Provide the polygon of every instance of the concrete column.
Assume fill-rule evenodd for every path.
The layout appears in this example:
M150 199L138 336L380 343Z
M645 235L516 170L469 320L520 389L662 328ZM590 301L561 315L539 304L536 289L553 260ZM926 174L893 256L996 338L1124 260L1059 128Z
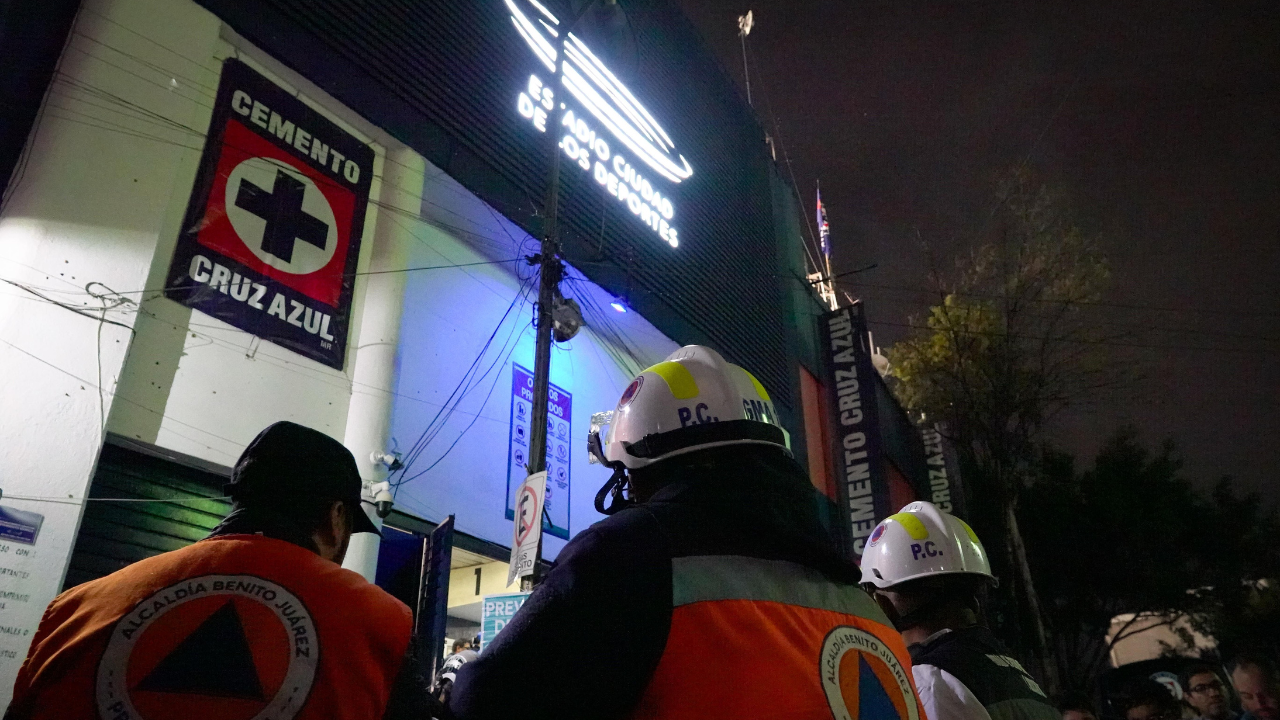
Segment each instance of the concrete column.
M405 272L365 275L366 285L353 368L354 385L349 407L344 443L354 455L366 487L386 479L386 467L370 460L371 453L388 451L399 330L406 282ZM407 147L387 151L379 200L382 206L379 210L374 233L374 245L368 270L400 270L406 267L410 238L406 229L387 215L394 208L419 215L425 172L425 160ZM375 578L380 541L377 535L362 533L353 536L343 566L359 573L371 582ZM364 509L380 528L381 522L367 502Z

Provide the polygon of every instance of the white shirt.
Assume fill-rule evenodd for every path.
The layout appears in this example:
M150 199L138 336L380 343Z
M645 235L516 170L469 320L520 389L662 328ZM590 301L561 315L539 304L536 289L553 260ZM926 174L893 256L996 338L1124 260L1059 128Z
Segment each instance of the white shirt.
M992 720L984 707L966 686L956 677L936 666L925 664L918 664L911 667L919 698L929 720Z

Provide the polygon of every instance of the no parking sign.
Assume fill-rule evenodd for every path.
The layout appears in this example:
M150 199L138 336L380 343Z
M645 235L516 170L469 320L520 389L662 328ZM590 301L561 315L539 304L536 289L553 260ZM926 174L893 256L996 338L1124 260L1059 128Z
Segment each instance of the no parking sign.
M243 63L233 59L225 62L204 153L166 284L166 296L336 369L343 366L354 277L373 171L374 153L370 147Z

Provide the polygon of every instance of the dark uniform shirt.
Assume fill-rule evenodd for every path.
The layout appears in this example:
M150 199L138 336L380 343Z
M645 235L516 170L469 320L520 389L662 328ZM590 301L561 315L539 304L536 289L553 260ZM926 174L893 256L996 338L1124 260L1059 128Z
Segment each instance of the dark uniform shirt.
M960 681L985 709L991 720L1060 720L1061 714L1049 702L1044 692L1017 660L1009 656L1008 652L986 627L976 626L939 633L924 642L909 647L919 680L921 667L935 667ZM949 720L933 717L929 720Z

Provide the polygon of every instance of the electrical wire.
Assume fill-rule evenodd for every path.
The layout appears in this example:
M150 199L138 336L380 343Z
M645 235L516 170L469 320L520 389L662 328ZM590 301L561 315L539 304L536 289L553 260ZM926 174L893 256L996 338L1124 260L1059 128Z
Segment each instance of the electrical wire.
M1129 322L1100 318L1091 318L1086 322L1091 325L1105 325L1126 328L1136 332L1157 332L1184 335L1209 336L1245 340L1254 340L1264 342L1280 342L1280 337L1188 327L1171 327L1141 322ZM892 302L907 304L926 309L939 306L939 302L916 299L896 299ZM874 287L894 292L927 293L928 291L905 288L900 290L892 286L878 285ZM1030 302L1058 305L1079 305L1080 303L1066 301L1026 300ZM1159 311L1163 309L1141 306L1143 309ZM978 297L1001 299L1001 296L973 296ZM1198 312L1188 308L1185 312Z
M253 359L302 377L349 393L360 392L362 388L410 401L441 407L445 406L425 399L403 394L390 389L359 382L352 379L344 373L338 373L309 364L303 364L280 357L262 354L255 355ZM189 334L206 341L206 346L210 345L240 354L245 354L245 348L189 328L208 328L249 337L251 341L260 341L259 337L230 326L218 326L195 323L180 325L169 322L150 312L140 308L134 308L133 313L147 316L150 320ZM38 302L45 301L25 296L14 296ZM329 381L341 377L343 381L340 385ZM53 301L51 305L64 306ZM87 316L95 321L97 317Z
M183 132L194 137L207 138L207 134L196 128L183 124L124 99L106 90L63 73L56 73L55 79L83 92L89 93L141 113L144 117L130 116L150 124ZM102 124L98 124L67 118L59 118L66 121L75 122L136 137L179 146L186 149L198 151L202 149L164 138L152 135L79 113ZM130 71L86 52L90 56L116 69L167 91L172 91L172 87ZM446 174L439 171L430 175L423 173L424 181L437 182L457 194L464 195L465 191L441 180ZM430 219L433 224L440 224L467 235L481 236L475 232ZM105 43L100 43L116 52L148 65L145 60ZM403 167L415 173L420 171L383 155L383 163ZM379 203L371 199L370 203L394 212L405 212L399 208ZM451 214L459 214L443 206L422 198L416 198ZM212 111L213 106L182 96L188 100ZM78 102L86 102L82 99L67 97ZM324 178L330 183L337 186L337 182ZM395 188L399 192L408 192L402 188Z
M0 197L0 217L4 216L10 202L25 179L29 159L39 137L47 102L53 91L53 84L51 81L43 93L30 132L30 136L23 148ZM69 33L61 48L53 69L53 75L57 77L66 55L66 51L72 41ZM72 27L78 24L83 7L83 3L77 8L72 20Z
M867 320L869 324L974 336L985 336L1056 343L1111 346L1132 348L1189 351L1198 351L1240 353L1265 353L1269 355L1274 351L1263 348L1236 348L1172 345L1158 345L1118 342L1110 339L1095 339L1050 337L991 331L983 331L952 328L935 328L925 325L885 321Z
M476 356L448 397L409 449L404 455L402 467L389 480L394 492L398 492L400 487L417 475L410 477L409 472L422 454L447 423L457 407L478 381L482 381L496 366L497 360L477 379L475 373L501 329L513 312L526 301L531 283L527 282L521 286ZM504 350L516 328L518 324L514 324L504 346Z
M148 78L141 76L136 73L133 73L126 69L120 67L108 62L107 64L112 66L119 70L133 75L146 82L150 82L158 87L163 87L170 90L169 86L156 82ZM135 58L141 63L145 65L148 61L139 58L127 52L123 51L108 44L106 44L110 49L114 51L127 57ZM455 226L448 226L446 223L445 225L448 229L470 235L474 235L476 234L471 232L464 228L460 228ZM380 207L384 207L384 208L396 213L404 214L404 211L399 208L393 207L386 207L376 202L371 200L371 203ZM123 132L128 133L129 131L121 129L120 127L108 127L92 125L91 123L86 123L92 126L99 127L105 130L119 132ZM200 132L196 129L183 126L187 132L200 137L204 137L206 135ZM443 171L435 173L431 178L425 178L428 179L432 179L444 176ZM423 218L422 216L415 216L421 219L425 219L429 222L433 224L440 224L434 219ZM435 206L440 207L447 212L452 212L452 211L437 204L431 203L423 198L424 201ZM505 224L500 223L501 229L510 237L510 233L506 229ZM454 188L450 185L446 185L449 189L455 192L464 192L458 188ZM175 121L168 120L167 118L161 118L166 125L171 124ZM399 164L389 158L384 157L384 162L390 163ZM188 149L196 149L186 145L182 145L182 147L186 147ZM490 241L494 240L494 238L488 237L483 238ZM150 113L151 112L142 108L138 108L144 112ZM101 58L97 58L97 56L92 56L100 60L102 60ZM810 228L810 234L812 234L812 228ZM212 106L205 106L208 107L212 110ZM195 100L191 100L194 102L199 102ZM122 99L116 98L117 101ZM527 237L524 242L528 241ZM492 208L488 209L492 212ZM107 62L104 59L103 62ZM111 95L108 92L107 95ZM807 214L806 217L806 222L807 220ZM180 145L182 143L177 143ZM72 81L74 82L74 78ZM426 177L424 174L424 178Z
M792 192L798 203L797 208L804 219L812 249L809 243L802 242L806 255L814 268L814 272L822 272L824 265L818 262L816 257L821 256L821 247L808 214L804 209L805 203L799 193L799 189L791 160L781 134L780 123L771 103L771 94L768 89L768 83L763 82L763 75L758 64L754 63L756 67L756 73L761 94L764 99L766 109L773 124L773 136L781 149L791 182ZM755 52L747 53L744 43L744 55L749 55L754 62Z
M170 76L174 79L181 79L190 86L202 89L210 96L216 98L217 86L210 86L167 68L159 66L136 55L128 53L89 35L77 29L73 29L73 35L118 54L129 58L161 74Z
M356 277L438 270L451 269L511 263L517 263L520 258L509 258L505 259L425 266L417 266L398 269L377 270L341 273L333 273L330 277L337 275L343 277ZM122 291L118 291L118 295L131 295L151 293L159 293L169 290L191 289L205 285L205 283L192 283ZM308 277L325 277L318 272ZM1 277L0 281L14 283ZM70 294L66 291L51 291Z
M112 102L118 102L126 106L144 113L149 117L154 117L162 123L164 127L176 127L194 136L205 138L205 133L160 116L103 90L92 86L86 86L92 91L99 96L105 96ZM61 118L69 122L79 122L86 125L108 131L121 133L146 139L156 140L163 142L172 142L172 141L142 132L137 132L107 121L103 121L81 114L82 117L90 118L90 120L98 120L98 122L91 122L88 120L77 120L73 118ZM480 235L467 229L442 223L436 219L432 218L425 218L420 215L409 215L417 219L424 220L435 225L441 225L450 230L461 233L468 236L479 236L486 240L493 241L497 239ZM159 87L168 87L150 79L131 72L112 63L105 63L123 72L129 73L140 79L153 84ZM408 214L400 208L388 206L371 199L370 203L381 208L397 214ZM105 46L116 52L128 57L136 58L136 56L104 43ZM73 78L67 78L68 83L78 87L88 85ZM499 222L499 226L508 237L508 239L514 242L514 238L510 238L510 232L506 229L505 224ZM443 176L443 172L437 172L430 178L426 178L425 173L423 178L429 179L434 179ZM173 143L190 150L196 150L200 149L180 143ZM440 207L447 212L452 212L452 211L437 204L426 201L427 203ZM395 163L389 158L384 157L383 160L388 163ZM148 62L139 58L138 62L146 64ZM145 289L140 291L130 291L133 292L147 292L151 290ZM450 187L450 189L460 193L459 189ZM324 179L336 185L335 181ZM529 242L526 237L522 244ZM486 208L493 212L492 208L488 207L486 203ZM97 56L92 56L100 60Z
M628 335L590 295L585 293L581 295L588 316L593 319L594 327L604 331L600 333L607 343L606 351L615 355L615 361L633 375L638 374L645 364L639 357L639 352ZM624 353L626 357L618 356L618 352Z
M116 399L157 415L176 424L184 426L238 447L241 443L218 435L165 414L125 397L114 391L107 391ZM83 378L4 339L0 338L1 343L30 358L88 386L98 388L93 383ZM168 431L211 450L215 449L198 440L171 430Z
M123 99L98 87L68 75L60 70L55 70L55 78L76 89L88 93L142 113L143 117L125 115L155 126L172 129L188 133L196 137L206 138L206 134ZM1071 301L1070 304L1079 305L1094 305L1098 306L1161 312L1218 315L1229 315L1271 317L1278 317L1280 313L1272 313L1260 311L1230 311L1164 307L1133 304L1079 301ZM176 74L169 70L158 66L138 56L76 30L75 35L124 57L128 58L152 70L163 74L173 79L181 77L194 85L207 90L213 89L207 85L195 81L190 77ZM780 123L772 107L770 94L765 89L764 96L766 105L773 121L776 138L783 150L784 158L791 176L793 191L798 193L793 168L780 132ZM79 52L119 71L166 90L173 90L172 86L161 83L113 63L82 48L74 48ZM1071 95L1076 83L1073 81L1071 88L1064 95L1029 151L1024 164L1041 141ZM166 142L166 138L134 132L122 126L110 124L107 120L95 119L109 125L101 126L85 121L79 121L83 124L107 130L129 134L146 139ZM193 64L211 74L218 74L201 63L174 51L149 38L139 35L153 44ZM397 207L392 207L370 200L376 206L434 224L442 224L437 221L410 214ZM425 270L464 266L464 263L452 266L429 266L421 268L409 268L402 270L372 272L406 272L419 269ZM443 224L446 228L469 236L478 234L463 228ZM69 99L112 112L102 106L87 102L82 98L77 98L67 95ZM802 212L810 236L809 240L816 242L813 237L813 230L807 214ZM207 105L194 98L183 98L212 110L213 105ZM429 177L424 174L424 179L434 180L444 175L441 170ZM203 149L173 142L186 149L199 151ZM131 293L143 293L153 291L148 289L133 291L126 291L120 294ZM508 239L514 241L503 223L498 224L508 236ZM383 161L390 164L403 165L384 156ZM869 287L892 287L867 283L857 283ZM119 25L100 13L90 11L114 24ZM757 76L763 78L757 62ZM803 209L803 200L797 195L797 200ZM492 261L493 265L511 261ZM94 119L90 116L83 113L76 113L84 117ZM498 240L495 238L480 236L487 240ZM1273 338L1256 338L1270 342ZM63 109L59 106L50 105L56 110ZM70 122L78 122L73 119L62 118ZM47 96L44 103L48 103L51 96ZM1172 331L1172 329L1158 329L1162 331ZM752 61L757 60L752 52ZM76 112L66 108L66 112ZM21 173L16 173L20 181ZM930 292L921 289L914 291ZM1177 346L1164 346L1172 349ZM810 250L806 244L806 253ZM451 190L458 191L457 189L450 187ZM357 275L366 273L352 273ZM522 242L528 242L527 238ZM910 288L901 289L915 290Z
M80 505L86 502L127 502L173 504L182 504L197 503L209 501L221 501L226 502L231 500L231 496L201 497L178 499L124 498L91 497L73 498L61 498L50 496L30 496L5 494L2 499Z
M143 34L115 20L108 15L88 7L82 7L81 11L95 16L165 51L178 58L185 60L200 69L215 75L219 74L208 68L202 63L164 45L154 39Z
M437 219L407 212L391 204L369 198L367 203L391 214L399 215L424 222L442 229L465 237L472 237L494 242L501 242L498 238L485 236L472 230L443 222ZM169 142L161 138L84 121L51 114L61 120L151 141ZM406 272L418 270L428 270L462 266L462 263L453 265L433 266L387 271L369 271L342 273L335 273L344 277L352 277L390 272ZM266 158L258 158L266 162L279 165L283 169L292 169L292 167L280 161ZM165 288L146 288L138 290L126 291L121 292L135 293L158 292ZM476 263L473 264L497 264L516 261L516 259L503 259ZM189 150L198 151L202 149L178 143L170 143ZM327 184L336 185L335 181L324 179L318 184ZM415 238L425 243L414 234Z
M69 75L61 74L62 78L69 84L87 87L95 94L112 98L164 123L165 125L202 138L206 137L206 133L124 100L104 89L93 86ZM167 91L173 91L173 86L143 76L109 62L83 50L79 50L90 57L145 82ZM94 41L125 57L132 59L145 66L155 69L153 64L146 60L124 50L98 40ZM471 193L459 187L455 187L456 183L451 178L441 184L447 189L462 197L470 197ZM382 159L385 164L398 166L407 169L416 174L418 170L404 163L400 163L384 155ZM447 174L438 169L435 173L429 176L423 172L424 181L441 182L440 178L448 178ZM183 98L212 111L214 106L183 95ZM163 69L155 70L175 81L173 74ZM451 214L456 214L446 207L430 203ZM216 95L204 93L204 96L216 101ZM399 192L408 192L400 188L395 188ZM301 98L301 93L294 96ZM93 39L86 35L86 39ZM209 72L214 72L205 68Z
M107 320L104 316L100 318L78 307L52 299L32 287L16 281L0 277L0 281L20 289L44 301L95 321L120 327L132 332L133 328L128 325L112 320Z
M1177 308L1164 306L1079 300L1055 300L1025 299L1026 302L1055 305L1069 305L1083 307L1097 307L1173 313L1246 317L1280 318L1280 312L1272 311L1230 310L1195 308ZM940 294L1002 301L1010 298L1005 295L949 290L931 289L917 286L868 283L859 281L853 284L863 287L921 293L936 297Z
M498 352L493 362L479 377L474 380L448 411L432 432L423 446L424 451L430 442L434 441L444 429L453 414L457 410L465 396L491 373L493 374L493 381L487 394L469 423L442 454L426 468L412 475L407 475L407 468L400 481L396 484L396 488L427 473L442 461L468 432L480 418L498 382L503 376L503 372L492 372L500 365L504 366L518 344L518 337L508 350L506 343ZM508 337L509 342L519 326L514 326ZM528 328L527 327L520 331L521 337Z
M206 134L184 125L169 120L114 95L75 80L68 78L67 82L77 89L96 92L95 96L105 95L108 101L144 113L145 117L127 116L161 127L180 130L205 139ZM86 120L62 117L60 119L144 139L175 144L190 150L200 150L200 148L174 142L168 139L129 128L81 113L76 113ZM402 214L418 219L468 237L476 237L495 242L497 238L487 237L468 229L445 223L434 218L427 218L419 214L408 213L399 208L370 199L370 204L393 213ZM431 266L385 271L372 271L343 273L344 276L354 276L392 272L403 272L465 266L466 262L451 265ZM145 288L125 293L143 293L162 290L160 288ZM113 111L96 104L88 103L82 99L74 100L112 113ZM424 180L435 180L444 173L437 173L429 178L424 173ZM495 260L477 264L500 264L508 260ZM70 112L75 112L61 106L53 105L55 109ZM386 162L402 165L404 163L396 163L385 157ZM503 225L502 228L510 240L510 234ZM447 209L437 204L425 201L429 204ZM325 179L326 182L336 185L334 181ZM159 122L150 120L151 117L157 118ZM415 238L421 241L414 233ZM228 144L230 148L235 146Z
M473 417L471 421L459 434L444 452L430 465L421 471L402 480L401 484L411 481L416 478L429 472L445 459L477 422L481 416L479 410ZM503 376L502 372L494 373L494 379L484 400L481 404L481 411L487 405L499 381ZM502 359L502 365L506 364L519 341L518 337L515 343ZM521 333L521 337L527 331L527 327Z
M105 94L108 102L113 102L124 108L140 113L136 115L120 111L95 103L86 101L82 98L77 99L66 95L74 101L106 112L110 112L151 126L160 130L172 130L178 132L184 132L196 137L205 137L205 133L176 122L127 101L103 90L64 75L62 79L70 86L83 92L87 92L101 98ZM189 150L201 150L202 148L190 146L174 140L121 125L58 105L51 104L54 110L79 116L79 120L73 117L63 117L59 119L70 122L77 122L88 126L149 140L174 144ZM12 283L17 285L25 291L35 294L40 300L86 316L104 323L114 324L124 328L132 330L130 326L111 320L105 319L107 310L112 309L120 303L108 307L104 304L98 317L94 317L83 310L48 297L30 288L17 283ZM78 36L119 54L133 59L154 70L161 72L172 79L181 77L189 83L202 87L207 90L214 90L208 86L193 81L190 77L178 76L151 63L140 59L133 55L120 50L77 31ZM167 87L148 78L110 61L83 48L74 48L79 52L105 65L112 67L121 72L157 86L173 91L173 87ZM386 272L407 272L417 270L456 268L477 265L507 263L515 260L497 260L475 263L458 263L450 265L431 266L384 271L374 271L354 273L350 275L379 274ZM494 365L490 365L490 369L478 377L472 378L472 382L464 389L459 401L480 381L493 369ZM16 346L10 344L13 348L71 376L71 374ZM191 97L178 93L189 101L207 108L212 108L197 97ZM131 294L141 294L151 292L160 291L162 288L145 289L124 292ZM376 206L382 207L396 213L408 214L398 208L385 206L380 203L372 202ZM451 230L457 231L465 235L478 235L463 228L450 227ZM513 243L515 242L505 225L499 222L499 226ZM445 417L446 421L457 408L456 403ZM206 338L211 344L218 344L217 339L201 336ZM419 215L409 215L415 219L431 221ZM101 379L95 386L101 391ZM113 293L117 297L121 297L125 293ZM144 311L135 311L147 314L154 318L155 316ZM120 397L120 399L132 402L126 398ZM199 333L192 332L193 337ZM437 172L437 177L443 174ZM491 395L493 386L489 389ZM199 428L194 429L205 432ZM388 158L383 159L392 162Z
M638 351L634 348L623 330L607 312L603 310L595 300L589 287L585 287L587 280L569 275L565 279L571 287L575 289L575 297L582 307L588 325L605 343L605 351L611 355L618 366L630 371L632 375L637 374L644 364L638 357ZM618 356L619 351L624 352L627 357Z

